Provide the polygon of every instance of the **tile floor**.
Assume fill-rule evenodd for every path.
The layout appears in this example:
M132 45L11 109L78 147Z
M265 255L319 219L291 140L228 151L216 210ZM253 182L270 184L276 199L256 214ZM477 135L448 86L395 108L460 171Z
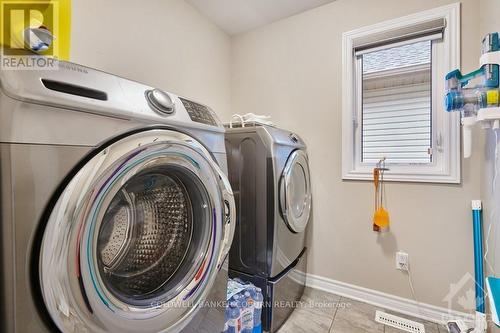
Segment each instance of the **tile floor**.
M314 289L306 288L302 301L302 306L297 308L279 331L278 333L375 333L397 333L403 331L377 323L374 319L376 310L381 310L390 313L393 312L364 303ZM426 333L446 333L447 329L437 324L398 314L398 315L424 324Z

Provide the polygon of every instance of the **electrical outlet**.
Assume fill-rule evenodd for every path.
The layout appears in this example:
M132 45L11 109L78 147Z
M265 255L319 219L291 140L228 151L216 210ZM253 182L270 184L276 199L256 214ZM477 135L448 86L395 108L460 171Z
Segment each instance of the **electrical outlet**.
M408 253L402 252L400 251L396 253L396 269L407 271L409 270L409 257Z

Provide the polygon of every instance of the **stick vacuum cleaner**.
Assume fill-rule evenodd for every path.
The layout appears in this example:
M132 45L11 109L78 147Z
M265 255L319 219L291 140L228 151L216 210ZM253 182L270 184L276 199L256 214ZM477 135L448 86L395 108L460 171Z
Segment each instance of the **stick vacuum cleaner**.
M483 269L483 241L482 210L482 204L480 200L473 200L472 203L473 228L474 246L475 279L476 310L475 319L472 327L461 320L454 320L446 322L449 333L466 333L470 332L475 333L485 333L487 329L487 324L485 312L484 274Z
M481 122L484 128L491 128L496 129L500 128L500 38L499 33L495 32L486 35L482 42L482 55L480 59L481 68L464 75L457 69L445 75L447 91L445 97L445 107L448 112L457 111L461 112L463 137L464 158L470 157L472 148L471 144L472 138L471 129L476 123ZM461 320L447 322L448 330L453 333L470 332L482 333L486 331L487 325L485 313L485 278L483 270L483 239L481 213L481 201L473 201L472 205L473 217L475 276L476 302L476 313L474 327L469 327ZM493 322L500 327L499 311L500 307L500 278L492 276L486 279L486 287L488 292Z

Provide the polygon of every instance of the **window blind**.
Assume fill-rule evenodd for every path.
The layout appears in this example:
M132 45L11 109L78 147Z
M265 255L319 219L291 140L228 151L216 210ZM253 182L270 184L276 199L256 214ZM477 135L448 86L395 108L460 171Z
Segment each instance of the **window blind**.
M444 30L446 27L446 20L443 18L439 18L419 23L401 28L383 31L384 32L370 34L369 36L358 38L353 42L353 47L356 53L359 54L363 51L380 47L382 47L387 44L404 43L404 41L413 39L428 40L442 39Z
M375 163L385 157L388 163L412 163L419 164L431 162L430 150L431 146L431 109L430 82L418 84L377 89L365 90L363 94L362 135L362 161L368 163Z

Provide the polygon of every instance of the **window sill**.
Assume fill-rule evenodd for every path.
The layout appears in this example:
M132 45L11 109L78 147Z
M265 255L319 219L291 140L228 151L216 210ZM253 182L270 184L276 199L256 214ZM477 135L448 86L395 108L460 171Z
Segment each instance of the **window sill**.
M461 184L461 178L459 174L455 175L442 173L444 174L417 173L413 172L412 173L408 173L393 171L387 171L384 175L384 181L397 182L431 183L454 184ZM362 181L373 181L373 171L359 171L353 170L343 174L342 180L355 181L355 180Z

